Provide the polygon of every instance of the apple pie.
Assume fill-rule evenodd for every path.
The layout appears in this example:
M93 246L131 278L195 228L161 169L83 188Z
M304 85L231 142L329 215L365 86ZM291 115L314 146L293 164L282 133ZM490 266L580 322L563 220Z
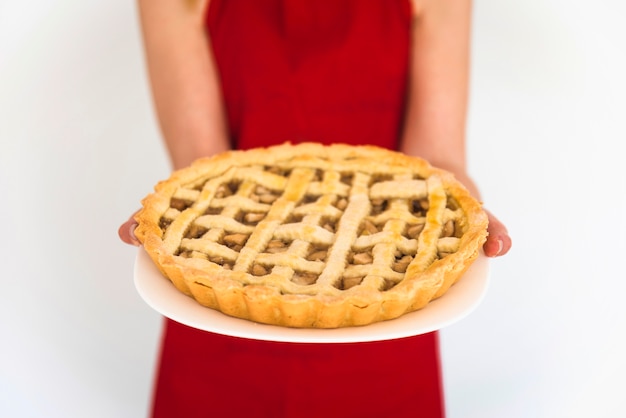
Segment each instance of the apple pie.
M261 323L300 328L334 328L365 325L394 318L422 308L445 293L463 274L477 257L487 235L487 217L481 206L449 172L433 167L425 160L372 146L324 145L313 143L287 144L244 151L232 151L198 160L155 186L155 190L142 201L142 208L137 214L136 235L157 267L177 288L203 305L228 315Z

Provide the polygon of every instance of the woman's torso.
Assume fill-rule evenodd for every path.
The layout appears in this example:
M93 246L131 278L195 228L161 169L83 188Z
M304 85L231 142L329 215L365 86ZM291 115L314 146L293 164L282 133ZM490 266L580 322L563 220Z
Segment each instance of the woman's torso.
M212 0L206 19L214 55L220 76L233 146L243 149L286 142L314 141L324 143L372 144L388 148L396 147L402 124L407 76L411 19L409 3L404 0ZM155 417L247 416L262 417L443 417L443 402L436 333L396 340L354 344L295 344L248 340L202 332L167 320L164 336L153 409Z

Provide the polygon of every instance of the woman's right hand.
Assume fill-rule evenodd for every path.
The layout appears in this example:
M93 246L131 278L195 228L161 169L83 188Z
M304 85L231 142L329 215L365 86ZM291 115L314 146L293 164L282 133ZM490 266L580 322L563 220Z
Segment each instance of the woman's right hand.
M121 225L118 230L118 234L120 238L124 243L136 246L140 246L141 244L139 240L135 237L134 231L137 225L137 221L134 218L135 214L139 211L137 211L130 216L128 220Z

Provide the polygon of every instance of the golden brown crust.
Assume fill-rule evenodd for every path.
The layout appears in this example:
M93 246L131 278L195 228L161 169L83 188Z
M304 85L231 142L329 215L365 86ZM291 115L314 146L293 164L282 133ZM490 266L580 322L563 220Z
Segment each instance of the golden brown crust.
M160 270L177 288L203 305L229 315L258 322L290 327L331 328L365 325L394 318L425 307L430 301L443 295L466 271L478 255L487 235L487 217L481 206L451 174L431 166L424 160L371 146L305 144L289 144L246 151L232 151L195 161L191 166L173 173L170 178L157 184L154 192L142 200L143 208L136 216L138 224L135 234ZM410 227L419 227L419 232L409 233Z

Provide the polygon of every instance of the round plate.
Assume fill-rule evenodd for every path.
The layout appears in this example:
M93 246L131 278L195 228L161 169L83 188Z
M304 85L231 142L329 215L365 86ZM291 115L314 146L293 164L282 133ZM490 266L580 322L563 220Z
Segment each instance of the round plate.
M193 299L178 291L170 281L162 275L144 250L140 248L136 257L134 269L134 281L139 294L149 306L170 319L201 330L242 338L282 342L323 343L366 342L402 338L426 333L440 329L462 319L478 306L487 291L489 275L489 261L482 253L467 271L463 278L448 290L443 297L433 301L421 310L406 314L398 318L365 326L334 329L307 329L291 328L262 324L225 315L218 311L202 306Z

